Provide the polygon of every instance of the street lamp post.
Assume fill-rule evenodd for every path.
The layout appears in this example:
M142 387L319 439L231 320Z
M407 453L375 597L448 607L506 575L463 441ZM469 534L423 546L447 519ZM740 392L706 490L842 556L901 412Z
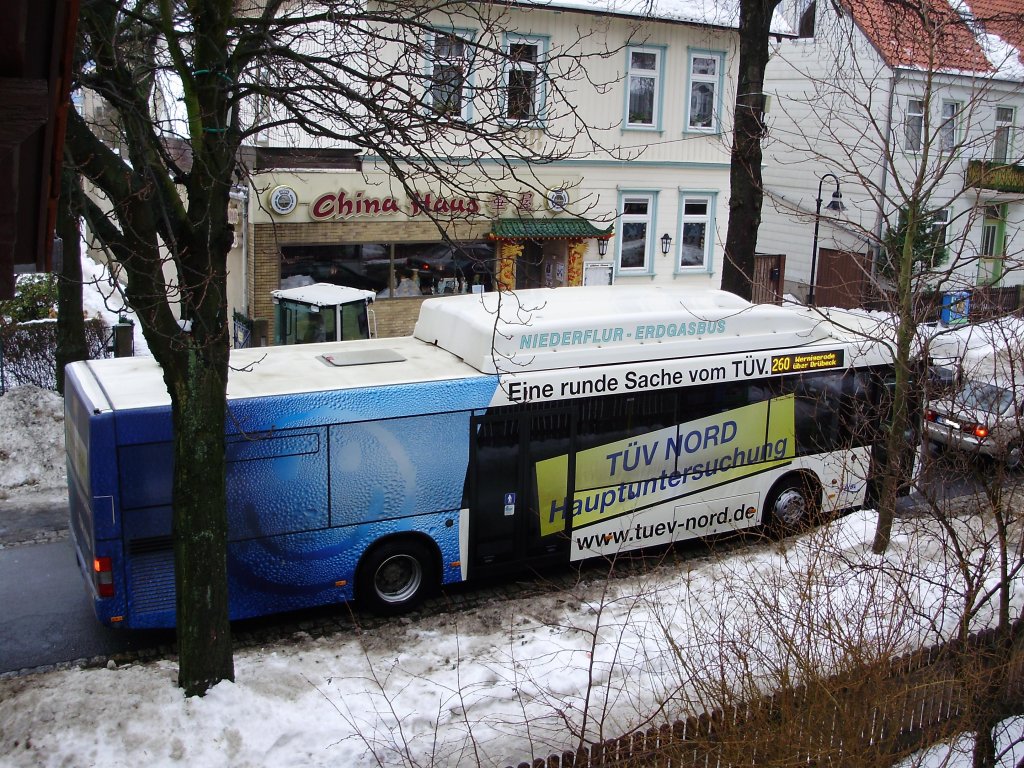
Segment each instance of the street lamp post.
M822 188L825 180L831 178L835 183L835 190L832 195L832 199L826 208L833 211L838 212L845 210L841 197L839 180L833 173L825 173L819 181L816 207L809 289L807 301L808 306L815 306L815 288L819 230L822 199Z

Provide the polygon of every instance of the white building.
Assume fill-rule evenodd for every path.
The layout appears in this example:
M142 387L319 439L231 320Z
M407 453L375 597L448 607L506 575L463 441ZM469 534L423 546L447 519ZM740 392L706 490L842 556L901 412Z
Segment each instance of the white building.
M924 17L901 11L880 0L841 3L785 0L782 9L800 38L782 41L768 68L765 87L771 101L764 164L765 203L757 250L786 254L787 290L806 297L814 263L817 303L859 303L872 285L885 287L887 269L879 247L903 220L911 203L918 203L944 259L921 259L915 268L923 284L941 291L1021 285L1024 242L1020 229L1024 214L1024 172L1020 123L1024 110L1024 68L1019 50L1024 41L1024 8L1017 0L934 0ZM839 191L844 210L836 211L832 196ZM815 223L820 233L815 250Z
M381 291L381 296L437 293L602 283L677 284L719 287L728 207L730 145L738 52L736 4L683 0L651 4L557 1L503 5L501 29L477 29L451 15L434 18L419 66L428 76L427 107L437 110L439 123L449 116L471 121L494 115L519 127L523 144L555 160L534 165L453 131L444 150L426 159L411 147L417 165L435 163L443 169L472 158L442 187L423 175L410 186L396 179L387 159L359 151L317 168L315 151L297 169L280 160L253 173L248 210L243 312L252 318L272 321L271 290L305 281L328 281ZM473 48L501 48L513 62L497 73L472 65ZM567 77L556 70L577 61L572 85L556 100L544 78ZM265 133L261 141L268 148L303 144L294 135ZM397 90L415 90L416 83L396 82ZM455 245L442 241L438 220ZM567 91L574 103L562 102Z

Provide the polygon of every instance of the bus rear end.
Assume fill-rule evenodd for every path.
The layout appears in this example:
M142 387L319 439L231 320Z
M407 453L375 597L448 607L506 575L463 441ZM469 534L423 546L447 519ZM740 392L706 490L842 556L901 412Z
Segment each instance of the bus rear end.
M116 438L113 410L86 362L78 362L66 367L65 394L65 437L70 517L70 532L77 559L98 619L107 624L117 624L125 614L125 586L120 565L123 561L119 516L116 505Z

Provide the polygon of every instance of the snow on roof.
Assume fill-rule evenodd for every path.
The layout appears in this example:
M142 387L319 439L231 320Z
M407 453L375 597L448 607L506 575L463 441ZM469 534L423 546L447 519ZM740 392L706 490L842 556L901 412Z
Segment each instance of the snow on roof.
M375 292L327 283L315 283L308 285L286 289L280 289L271 291L272 298L279 300L291 300L323 307L351 303L359 301L373 301L376 296Z
M603 14L647 18L665 21L675 21L735 29L739 28L739 0L519 0L520 4L556 9L566 9ZM771 29L774 34L793 34L793 30L782 14L781 8L777 7L773 15Z
M1024 47L1024 11L1019 0L971 0L967 3L973 16L982 21L987 32L993 35L997 35L1009 44L1019 49Z
M980 361L986 358L1004 357L1019 361L1024 360L1024 319L1010 316L981 323L976 323L953 328L940 328L930 340L928 348L930 357L934 360L959 360L967 363Z
M957 73L989 73L998 78L1016 80L1024 78L1020 47L1024 39L1024 27L1018 1L1012 0L927 0L922 3L927 19L914 8L881 0L858 0L845 4L857 24L890 66Z
M228 400L289 394L399 385L427 381L442 381L482 376L456 358L410 337L402 337L297 345L260 347L232 350L227 391ZM103 410L117 410L170 406L170 400L159 366L153 357L126 357L77 362L72 364L76 376L88 390L90 400ZM389 362L363 365L344 366L345 356L381 356L382 350L390 353ZM327 358L338 359L334 365Z
M818 315L772 305L754 305L726 291L668 286L591 286L490 293L429 299L423 303L413 336L442 348L487 374L621 363L800 346L836 338L833 327Z

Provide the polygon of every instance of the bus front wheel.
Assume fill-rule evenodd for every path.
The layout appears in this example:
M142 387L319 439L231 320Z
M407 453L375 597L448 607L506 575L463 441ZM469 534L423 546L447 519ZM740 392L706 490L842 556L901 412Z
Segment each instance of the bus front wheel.
M395 615L411 610L417 606L434 586L435 578L434 558L422 543L411 540L400 540L385 543L370 552L360 566L356 584L356 595L358 603L376 613L384 615Z
M783 479L770 491L765 509L765 522L770 530L784 534L792 533L806 528L819 518L819 495L812 480L804 475L796 475Z

